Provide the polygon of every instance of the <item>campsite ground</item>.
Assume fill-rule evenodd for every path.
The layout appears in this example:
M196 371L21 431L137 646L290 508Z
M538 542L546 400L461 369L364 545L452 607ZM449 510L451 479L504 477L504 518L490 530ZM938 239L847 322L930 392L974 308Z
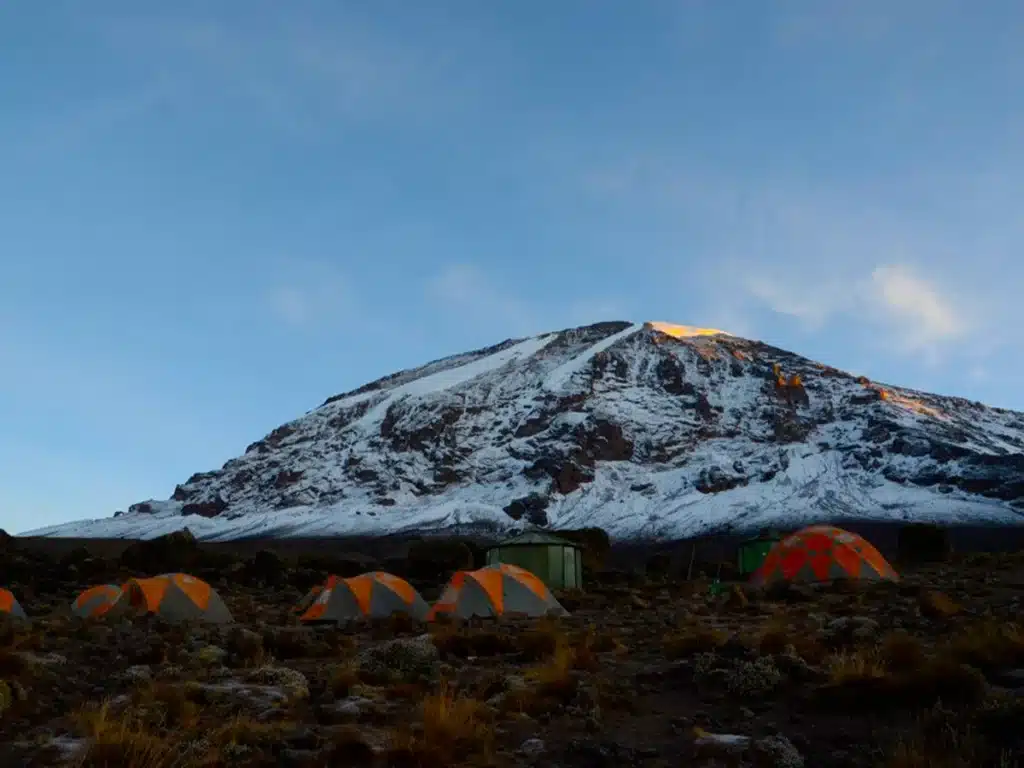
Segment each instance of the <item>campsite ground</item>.
M1024 631L1017 623L1024 594L1024 558L1014 553L961 555L945 563L902 568L902 583L866 589L851 585L757 595L738 586L713 597L704 582L653 580L613 571L581 593L562 596L572 615L560 620L509 621L423 627L397 619L357 630L313 630L298 626L291 609L320 572L282 556L194 564L193 571L214 583L239 622L234 628L170 625L144 618L112 624L79 622L66 616L66 606L80 588L126 575L117 552L43 552L7 539L3 559L4 576L34 620L0 627L0 765L171 766L450 766L462 765L659 766L702 765L925 768L1020 765L1024 740ZM429 597L441 584L418 583Z

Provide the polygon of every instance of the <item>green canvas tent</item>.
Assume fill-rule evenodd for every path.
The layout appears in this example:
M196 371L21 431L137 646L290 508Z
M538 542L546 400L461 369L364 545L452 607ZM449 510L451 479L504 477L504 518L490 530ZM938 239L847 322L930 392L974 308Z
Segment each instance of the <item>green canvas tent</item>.
M487 551L486 565L493 566L502 563L516 565L529 571L538 577L551 589L582 588L582 553L577 543L540 531L529 531L499 543Z
M760 566L769 552L781 539L781 535L773 531L763 531L758 536L750 538L742 542L739 547L738 558L739 572L743 575L750 575Z

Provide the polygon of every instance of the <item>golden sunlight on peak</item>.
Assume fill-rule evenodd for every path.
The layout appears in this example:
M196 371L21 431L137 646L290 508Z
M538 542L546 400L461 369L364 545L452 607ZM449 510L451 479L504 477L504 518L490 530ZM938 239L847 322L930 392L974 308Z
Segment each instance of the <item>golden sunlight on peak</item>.
M719 335L730 336L733 334L720 330L716 329L674 324L669 323L649 321L644 324L652 329L676 338L684 338L702 336L710 336Z
M895 393L882 387L872 383L867 385L868 389L873 389L879 393L879 397L884 401L896 406L938 419L948 420L948 415L938 409L929 406L917 399Z

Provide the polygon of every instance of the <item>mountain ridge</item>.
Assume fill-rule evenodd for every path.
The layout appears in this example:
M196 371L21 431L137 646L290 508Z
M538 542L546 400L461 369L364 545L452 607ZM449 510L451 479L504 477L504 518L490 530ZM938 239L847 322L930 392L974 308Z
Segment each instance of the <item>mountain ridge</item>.
M270 432L217 471L199 472L177 486L169 500L140 502L112 518L52 526L25 535L149 538L187 525L198 537L215 540L251 536L358 535L481 526L499 530L528 524L562 528L598 525L619 538L668 538L821 519L910 520L1024 523L1024 414L952 397L879 384L767 344L711 329L654 322L613 321L505 341L403 370L326 399L320 406Z

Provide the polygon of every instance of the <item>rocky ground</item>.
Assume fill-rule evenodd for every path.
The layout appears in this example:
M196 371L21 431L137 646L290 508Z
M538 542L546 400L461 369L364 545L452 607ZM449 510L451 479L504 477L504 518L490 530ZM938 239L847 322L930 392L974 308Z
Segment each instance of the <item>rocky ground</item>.
M31 616L31 623L5 622L0 631L0 765L160 768L210 766L680 766L951 768L1024 765L1024 627L1019 618L1024 591L1024 558L1016 554L959 555L945 563L903 568L903 583L868 589L849 585L758 594L738 585L712 596L706 583L605 573L584 592L561 595L570 618L421 625L400 618L350 630L299 627L292 607L323 570L262 554L238 563L196 564L195 570L214 583L239 622L231 627L169 625L148 617L111 623L72 620L66 608L79 588L128 575L133 553L111 562L79 551L49 564L6 539L0 570ZM418 580L428 599L442 586Z

